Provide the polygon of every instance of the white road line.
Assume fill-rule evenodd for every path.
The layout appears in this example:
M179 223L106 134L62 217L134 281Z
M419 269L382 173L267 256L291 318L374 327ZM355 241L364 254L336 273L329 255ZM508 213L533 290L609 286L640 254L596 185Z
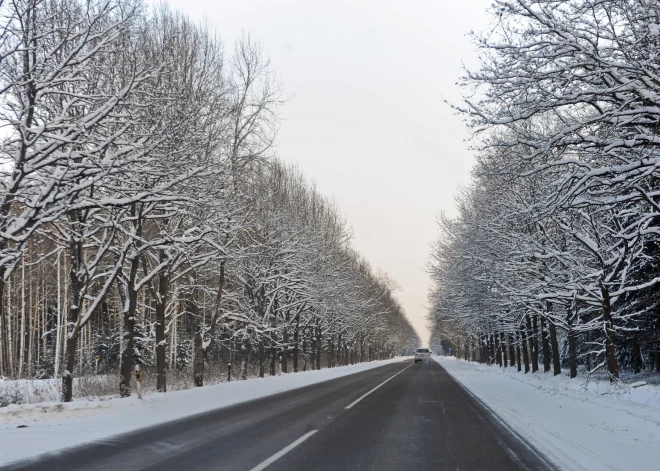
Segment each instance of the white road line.
M302 443L317 432L319 430L312 430L299 438L295 441L289 445L255 467L250 470L252 471L259 471L263 470L271 464Z
M412 364L397 373L369 391L349 405L345 407L345 409L349 409L351 408L362 400L369 395L388 382L412 366Z

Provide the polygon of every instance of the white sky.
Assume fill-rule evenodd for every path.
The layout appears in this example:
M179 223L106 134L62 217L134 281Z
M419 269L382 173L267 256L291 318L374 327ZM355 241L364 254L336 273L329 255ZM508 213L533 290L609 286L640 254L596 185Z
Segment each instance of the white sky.
M453 196L459 185L467 183L472 160L467 150L465 126L443 101L459 101L461 92L455 85L464 64L474 63L477 54L466 34L471 30L482 31L489 21L485 11L491 0L386 0L318 1L288 0L170 0L169 5L213 26L225 40L228 49L243 30L263 43L290 100L284 107L278 155L284 160L297 163L323 194L335 200L354 229L354 244L375 268L388 272L402 286L397 296L425 345L429 336L426 325L428 278L424 270L430 245L437 235L436 222L439 211L454 212Z

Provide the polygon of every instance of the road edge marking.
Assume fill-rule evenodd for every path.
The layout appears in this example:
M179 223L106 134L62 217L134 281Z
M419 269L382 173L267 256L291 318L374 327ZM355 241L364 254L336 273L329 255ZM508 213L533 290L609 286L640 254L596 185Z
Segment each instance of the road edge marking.
M345 407L345 409L350 409L355 405L372 393L395 377L402 373L413 365L412 364L402 370L381 383L365 394L356 400L352 403Z
M299 438L278 452L273 455L250 470L251 471L261 471L293 449L315 434L319 430L312 430Z

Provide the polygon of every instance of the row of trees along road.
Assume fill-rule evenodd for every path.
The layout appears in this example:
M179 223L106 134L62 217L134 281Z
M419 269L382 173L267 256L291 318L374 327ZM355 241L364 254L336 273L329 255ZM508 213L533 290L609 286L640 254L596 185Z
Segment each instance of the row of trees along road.
M118 392L129 397L134 366L137 361L157 376L157 391L166 391L168 372L184 370L196 386L203 386L211 365L217 374L230 360L243 378L254 365L259 375L275 373L275 357L281 357L283 372L383 358L418 342L415 334L392 295L392 283L385 275L376 275L350 244L350 230L337 209L311 187L297 170L273 159L281 96L280 87L259 44L244 36L228 55L216 33L163 6L149 9L138 0L20 0L0 2L0 122L2 127L0 211L0 376L15 378L62 377L62 401L72 400L75 375L119 372Z
M457 196L458 216L439 218L440 235L432 251L429 269L434 282L430 295L435 339L450 339L464 357L521 366L536 371L542 358L544 371L549 371L552 360L555 375L565 363L574 378L581 363L589 373L602 367L616 381L621 369L660 371L660 236L660 3L654 0L495 0L492 10L493 29L473 37L480 51L480 64L461 79L466 91L463 104L456 107L473 131L476 160L471 183Z

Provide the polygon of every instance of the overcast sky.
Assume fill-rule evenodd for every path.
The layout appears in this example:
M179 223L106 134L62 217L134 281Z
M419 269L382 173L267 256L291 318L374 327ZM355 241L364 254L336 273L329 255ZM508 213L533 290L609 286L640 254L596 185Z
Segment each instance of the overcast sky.
M458 186L468 182L472 159L467 149L465 126L443 101L458 101L461 93L455 83L462 71L462 64L473 64L477 55L466 33L485 29L490 18L484 12L490 0L368 0L334 1L274 0L170 0L170 5L212 25L226 41L227 47L244 31L263 43L290 100L284 107L278 154L284 160L296 163L323 194L335 200L354 229L354 244L376 269L382 269L399 282L397 296L425 344L429 336L425 320L429 280L424 270L431 243L437 235L436 222L439 211L454 213L453 196Z

